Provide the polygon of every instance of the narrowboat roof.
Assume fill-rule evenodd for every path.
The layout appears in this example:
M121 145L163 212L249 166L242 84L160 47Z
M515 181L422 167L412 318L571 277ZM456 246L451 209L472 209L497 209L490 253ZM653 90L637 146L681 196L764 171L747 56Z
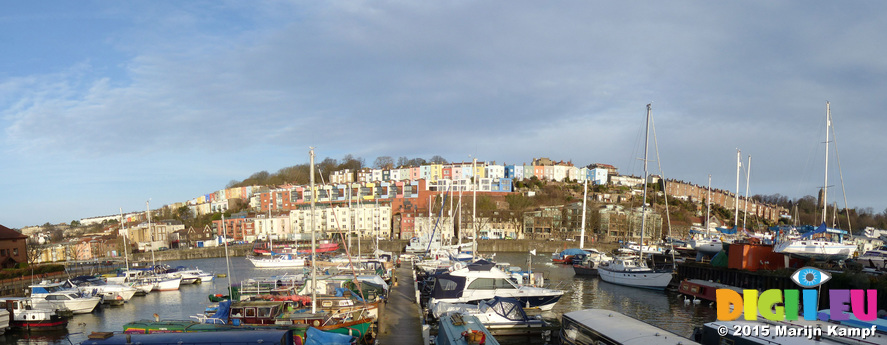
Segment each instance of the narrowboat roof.
M587 309L563 314L564 318L568 318L622 345L677 344L692 345L697 343L673 333L614 311L603 309Z
M291 330L267 330L255 331L240 330L236 331L210 332L175 333L131 334L121 334L117 333L105 339L89 339L79 344L82 345L128 345L132 344L149 345L164 345L168 344L187 345L223 345L227 344L248 345L254 344L271 345L293 345L293 335Z

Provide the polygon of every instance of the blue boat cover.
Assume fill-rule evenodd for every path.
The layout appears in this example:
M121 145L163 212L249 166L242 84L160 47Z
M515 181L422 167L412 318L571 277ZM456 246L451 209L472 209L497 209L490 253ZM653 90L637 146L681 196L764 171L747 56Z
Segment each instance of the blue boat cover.
M512 321L526 321L528 317L523 309L520 301L511 297L503 297L497 296L492 299L485 302L487 304L498 314Z
M328 332L325 332L312 327L309 327L306 332L305 345L350 345L353 337L348 335Z
M219 301L219 306L216 312L208 319L203 323L218 323L211 319L218 319L224 321L226 324L229 317L230 311L230 306L232 302L231 300L225 300L220 302Z
M482 259L467 265L467 268L471 271L489 271L493 266L494 268L495 264L489 261Z
M725 234L734 234L738 231L737 230L736 228L725 228L719 227L717 228L716 228L718 232Z
M560 257L564 257L569 255L588 254L588 252L583 250L579 248L570 248L564 250L559 253Z

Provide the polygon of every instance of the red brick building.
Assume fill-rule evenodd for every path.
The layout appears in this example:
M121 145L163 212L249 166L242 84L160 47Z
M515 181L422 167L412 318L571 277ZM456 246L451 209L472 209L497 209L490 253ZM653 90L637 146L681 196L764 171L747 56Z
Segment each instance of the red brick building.
M1 225L0 226L0 265L4 268L11 268L17 263L27 263L27 236Z

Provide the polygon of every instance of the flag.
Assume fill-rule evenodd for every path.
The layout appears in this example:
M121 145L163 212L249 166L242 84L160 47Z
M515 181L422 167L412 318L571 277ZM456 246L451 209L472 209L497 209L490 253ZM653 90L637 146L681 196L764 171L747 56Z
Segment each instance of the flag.
M535 256L536 254L536 249L531 250L529 252L530 254Z

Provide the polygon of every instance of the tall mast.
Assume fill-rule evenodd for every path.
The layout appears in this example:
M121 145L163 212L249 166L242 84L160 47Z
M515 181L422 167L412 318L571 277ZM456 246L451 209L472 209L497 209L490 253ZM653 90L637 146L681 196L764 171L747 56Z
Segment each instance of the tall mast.
M643 256L643 251L645 236L646 211L647 191L647 172L648 166L647 162L648 152L649 126L651 115L651 104L647 104L647 109L645 129L645 140L644 155L643 166L644 170L643 183L643 192L642 213L641 234L641 238L639 246L639 254Z
M708 185L706 203L707 208L706 217L706 222L705 227L706 231L706 235L709 235L710 229L710 209L711 187L711 174L709 174L708 177Z
M587 192L587 173L586 178L584 182L584 187L583 202L582 204L583 208L582 210L581 225L580 248L584 248L584 242L586 222L586 214Z
M233 291L231 283L233 279L231 275L230 268L230 263L228 251L227 230L224 214L223 212L221 216L223 237L222 239L224 243L225 252L226 260L227 277L229 288L228 286L229 298L233 301Z
M125 228L125 224L123 215L122 210L122 208L120 208L120 222L121 228L123 231L124 246L124 250L125 264L126 270L129 270L128 259L128 249L127 236L128 234Z
M734 227L738 230L738 226L739 196L740 198L739 191L740 175L741 161L741 153L739 149L737 149L737 165L736 181L735 198L734 202L735 206L734 217Z
M747 175L746 182L747 186L745 195L744 208L743 224L743 228L747 228L746 225L748 204L749 200L750 175L751 158L750 154L748 157L748 161L746 169L747 171Z
M315 206L315 193L314 160L315 156L313 147L310 147L309 153L310 159L310 179L311 199L310 203L311 217L311 264L312 268L311 275L312 282L311 287L312 287L311 298L311 311L313 315L317 312L316 305L316 249Z
M830 117L830 106L828 101L827 104L826 128L825 153L825 169L823 190L822 197L821 201L823 206L822 217L822 224L826 223L827 211L827 198L828 176L828 169L829 139Z
M476 166L477 160L474 156L472 167L472 176L475 182L472 184L473 194L473 208L472 223L473 235L472 256L472 261L475 261L477 257L477 233L476 208L476 194L479 183Z
M146 203L147 216L148 224L148 230L151 236L151 244L152 262L152 266L156 265L155 255L154 253L155 239L155 235L151 225L151 218L150 205L149 207L150 198Z

